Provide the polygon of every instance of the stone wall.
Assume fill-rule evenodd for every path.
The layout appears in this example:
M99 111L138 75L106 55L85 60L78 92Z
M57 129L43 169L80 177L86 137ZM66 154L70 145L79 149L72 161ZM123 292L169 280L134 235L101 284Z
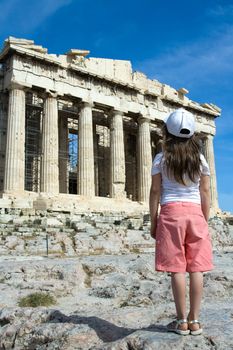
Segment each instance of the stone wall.
M108 254L122 254L130 252L146 252L154 250L154 242L150 237L148 229L149 221L149 216L136 214L132 215L121 213L87 213L73 214L67 213L16 209L14 210L3 209L0 216L0 255L46 255L48 246L48 254L66 256Z
M74 214L61 212L55 212L39 210L26 209L22 210L18 209L2 209L0 216L0 255L39 255L43 256L47 255L69 256L115 254L138 253L154 252L154 241L150 236L149 230L150 226L149 215L136 213L127 214L122 212L107 212L103 213L99 212L79 213ZM214 249L228 247L233 247L233 229L227 220L216 217L210 220L209 224L213 239Z

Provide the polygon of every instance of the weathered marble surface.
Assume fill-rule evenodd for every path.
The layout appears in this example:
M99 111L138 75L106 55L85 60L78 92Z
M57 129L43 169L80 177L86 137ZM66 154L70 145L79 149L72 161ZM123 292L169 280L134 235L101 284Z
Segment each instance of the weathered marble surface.
M79 349L107 349L111 350L146 349L204 349L233 349L233 287L232 261L233 253L225 251L215 250L215 262L216 268L213 272L205 274L205 289L201 317L204 327L204 334L197 337L191 336L183 337L170 333L166 333L165 325L175 316L170 285L170 278L167 274L155 273L153 269L155 256L151 253L145 254L110 255L69 258L17 257L2 257L0 261L0 349ZM57 304L50 308L21 308L16 305L19 297L38 290L48 291L57 298Z
M150 237L149 230L150 223L148 214L141 215L137 213L111 212L69 213L62 213L46 211L31 211L15 209L6 213L3 208L0 212L0 255L10 255L14 256L27 255L46 255L47 251L46 246L46 237L48 241L48 253L50 256L59 255L70 257L84 255L118 254L154 252L154 240ZM226 249L233 250L233 226L228 223L226 219L215 217L210 220L210 230L213 237L214 248L218 250Z

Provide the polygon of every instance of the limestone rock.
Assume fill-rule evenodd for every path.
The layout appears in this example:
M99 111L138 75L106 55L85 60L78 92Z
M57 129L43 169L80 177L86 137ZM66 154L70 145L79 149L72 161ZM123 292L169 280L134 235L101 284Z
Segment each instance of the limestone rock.
M63 255L45 257L35 256L35 252L45 248L45 231L33 232L32 236L14 235L2 235L0 249L15 252L21 240L26 244L25 251L33 256L1 255L0 260L0 349L32 350L79 349L87 350L172 349L180 350L184 349L223 350L233 349L233 302L232 245L231 234L232 226L218 218L210 223L213 231L215 270L204 275L204 292L200 318L204 329L203 335L196 337L191 336L183 337L176 334L166 332L166 324L176 316L172 296L169 274L154 272L154 253L128 253L135 244L142 245L147 241L144 236L149 235L146 230L136 229L137 222L132 221L133 225L129 228L127 219L121 218L116 226L111 226L114 219L103 218L103 223L99 216L91 216L78 219L84 222L83 230L77 231L69 227L67 232L61 232L59 228L50 227L49 238L49 247L63 250ZM41 307L33 308L28 307L22 308L18 307L19 298L38 291L47 292L56 297L58 303L50 308ZM110 225L111 229L103 226L95 228L95 222ZM66 222L65 216L58 218L62 223ZM69 248L74 257L67 257ZM11 230L12 226L3 229L4 233L7 229ZM28 228L37 230L38 226ZM86 221L89 225L85 226Z

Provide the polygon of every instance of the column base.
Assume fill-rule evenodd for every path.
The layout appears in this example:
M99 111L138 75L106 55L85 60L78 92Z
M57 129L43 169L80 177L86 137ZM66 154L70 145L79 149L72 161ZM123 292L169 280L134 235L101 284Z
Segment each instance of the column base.
M111 193L111 198L119 199L123 199L126 198L125 184L112 184Z
M19 208L17 209L26 208L33 208L33 203L34 199L38 196L38 193L26 191L5 191L1 193L0 204L0 208Z

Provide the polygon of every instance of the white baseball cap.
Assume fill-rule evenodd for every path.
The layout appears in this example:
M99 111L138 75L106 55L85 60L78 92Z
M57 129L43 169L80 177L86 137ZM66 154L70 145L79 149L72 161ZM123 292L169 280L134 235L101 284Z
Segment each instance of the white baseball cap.
M195 130L195 119L192 113L189 112L182 108L179 108L167 116L164 121L166 124L168 132L173 135L179 137L185 138L189 138L194 134Z

